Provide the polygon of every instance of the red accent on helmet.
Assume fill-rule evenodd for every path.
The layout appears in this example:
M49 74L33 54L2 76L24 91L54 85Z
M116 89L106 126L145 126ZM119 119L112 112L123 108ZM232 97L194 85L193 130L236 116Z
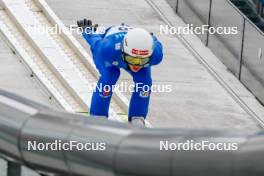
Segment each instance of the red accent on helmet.
M149 55L149 50L142 50L132 49L132 54L133 54L141 56L145 56Z

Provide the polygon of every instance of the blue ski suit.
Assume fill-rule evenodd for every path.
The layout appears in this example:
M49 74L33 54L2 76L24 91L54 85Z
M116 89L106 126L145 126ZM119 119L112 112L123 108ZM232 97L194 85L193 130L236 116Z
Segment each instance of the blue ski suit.
M119 26L113 26L106 29L104 33L96 34L98 33L83 33L83 36L90 46L93 57L94 62L98 70L99 70L100 76L96 89L93 94L91 104L90 110L90 114L96 116L104 116L108 117L108 113L113 90L103 90L98 88L101 87L108 86L108 88L114 86L118 80L120 73L120 68L122 68L128 72L133 78L135 84L134 91L132 95L129 107L128 120L131 121L131 117L138 116L146 118L148 111L151 90L146 92L146 89L143 89L144 85L151 87L152 86L151 71L151 66L159 64L162 60L163 56L162 45L155 36L153 36L154 44L154 51L151 57L150 56L151 60L149 64L144 66L141 70L137 72L133 72L129 69L128 65L122 58L122 45L123 39L127 32L130 27L123 24Z

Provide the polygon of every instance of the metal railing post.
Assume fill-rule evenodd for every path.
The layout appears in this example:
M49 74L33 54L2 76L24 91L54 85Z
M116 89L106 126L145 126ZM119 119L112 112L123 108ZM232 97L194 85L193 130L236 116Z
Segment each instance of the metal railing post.
M261 17L264 17L264 3L262 1L260 4L260 13Z
M8 161L7 166L7 176L21 176L21 165L17 163Z
M212 4L212 0L210 0L209 8L208 19L207 24L209 29L211 26L211 16ZM209 31L207 31L206 42L205 44L208 48L209 42L209 34L210 36Z
M175 12L178 13L179 1L180 0L176 0L176 5Z
M243 58L244 46L245 30L246 24L245 25L246 21L246 20L247 19L243 18L243 23L242 36L241 47L241 51L239 61L239 66L238 79L241 80L241 74L243 62Z
M255 4L257 11L258 14L260 14L261 2L262 1L258 0Z

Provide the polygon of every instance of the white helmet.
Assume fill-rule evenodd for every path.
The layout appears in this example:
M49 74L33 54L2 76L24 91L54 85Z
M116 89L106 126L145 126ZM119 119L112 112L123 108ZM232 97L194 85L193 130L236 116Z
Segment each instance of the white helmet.
M151 56L153 52L153 48L154 42L152 37L150 33L143 29L139 28L134 28L130 30L129 30L127 34L125 35L123 43L123 52L133 57L135 57L146 58Z

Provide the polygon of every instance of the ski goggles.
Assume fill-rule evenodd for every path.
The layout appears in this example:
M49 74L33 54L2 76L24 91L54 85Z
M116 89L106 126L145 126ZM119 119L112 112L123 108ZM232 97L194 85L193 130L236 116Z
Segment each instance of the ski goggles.
M147 58L133 57L125 54L124 53L123 58L127 63L131 65L144 66L150 62L150 58L148 56Z

